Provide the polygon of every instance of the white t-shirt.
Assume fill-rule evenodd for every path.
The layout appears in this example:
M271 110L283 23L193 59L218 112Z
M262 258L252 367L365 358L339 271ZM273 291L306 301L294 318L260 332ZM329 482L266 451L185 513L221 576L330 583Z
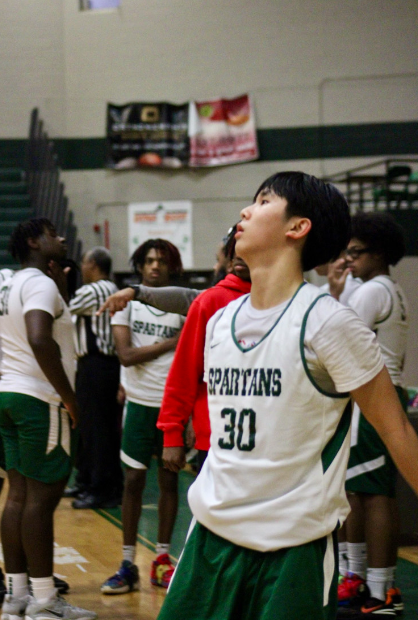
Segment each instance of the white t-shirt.
M380 275L364 283L350 296L349 305L367 325L371 329L376 333L378 342L381 348L384 360L394 385L403 386L403 372L407 343L407 338L409 317L408 304L404 293L400 286L390 276Z
M216 313L208 322L205 349L205 377L208 383L208 400L212 433L209 453L201 472L189 491L189 504L196 519L215 533L239 545L262 551L266 551L303 544L329 534L344 520L349 511L345 490L345 476L349 452L351 403L348 393L373 379L383 369L383 358L375 336L352 311L329 296L321 297L317 287L305 283L291 300L275 309L275 316L266 317L268 311L262 311L258 325L256 309L249 307L249 296L238 299ZM257 342L252 348L244 348L240 341L247 339Z
M155 309L137 301L129 302L125 309L115 314L111 321L112 325L123 325L129 327L131 335L131 346L138 348L158 343L174 336L179 332L184 322L185 318L177 314L167 313ZM159 407L162 401L166 379L174 356L174 350L163 354L153 360L125 368L123 380L127 399L132 402L153 407Z
M16 272L13 277L4 282L0 291L0 329L2 353L0 391L26 394L52 404L58 404L61 399L47 379L39 365L28 342L24 315L31 310L43 310L54 318L52 334L59 347L63 366L72 387L74 387L75 372L72 324L70 313L53 280L37 268L28 268Z

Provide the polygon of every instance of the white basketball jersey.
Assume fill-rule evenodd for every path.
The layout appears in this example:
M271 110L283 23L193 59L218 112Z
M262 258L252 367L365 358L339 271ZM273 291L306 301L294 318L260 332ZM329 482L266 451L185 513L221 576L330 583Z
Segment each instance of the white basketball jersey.
M137 301L133 301L123 310L115 314L111 321L111 325L124 325L130 328L132 346L139 348L161 342L176 335L180 330L184 322L185 318L177 314L162 312ZM124 386L128 400L146 406L159 407L162 401L166 379L176 351L172 350L153 360L125 368L124 373Z
M230 303L218 317L210 342L208 365L208 394L211 428L211 448L203 468L189 492L189 502L195 518L213 532L236 544L262 551L268 551L302 544L329 534L344 520L349 511L344 488L345 474L349 450L350 407L348 394L329 394L319 388L308 373L303 344L306 321L310 310L321 296L317 287L304 283L269 332L251 349L243 350L235 338L235 318L247 296Z
M363 318L362 307L373 308L376 304L376 298L378 294L378 301L383 310L376 309L376 319L369 326L376 334L386 366L394 384L400 386L403 382L403 370L407 344L408 322L408 305L403 289L391 277L382 275L362 284L360 288L356 290L350 298L349 305Z

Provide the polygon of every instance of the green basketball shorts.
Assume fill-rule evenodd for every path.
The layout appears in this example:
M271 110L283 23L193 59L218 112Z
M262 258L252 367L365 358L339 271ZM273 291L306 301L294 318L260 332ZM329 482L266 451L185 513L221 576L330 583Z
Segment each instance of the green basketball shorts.
M374 428L364 417L355 405L353 414L352 441L346 479L346 490L352 493L380 495L396 497L397 469L385 445ZM405 412L407 404L402 388L395 387Z
M265 553L238 546L216 535L197 522L187 541L159 616L157 620L172 620L176 618L189 620L335 620L337 608L337 580L338 566L336 533L300 546Z
M24 476L46 483L53 483L68 477L71 471L76 445L76 434L71 427L69 415L66 410L57 405L52 405L29 395L7 392L0 392L0 432L4 446L6 470L15 469Z
M159 413L159 408L146 406L128 401L124 426L123 430L121 452L121 459L123 464L134 469L145 469L149 468L153 455L157 454L159 465L162 466L163 432L158 429L156 425Z

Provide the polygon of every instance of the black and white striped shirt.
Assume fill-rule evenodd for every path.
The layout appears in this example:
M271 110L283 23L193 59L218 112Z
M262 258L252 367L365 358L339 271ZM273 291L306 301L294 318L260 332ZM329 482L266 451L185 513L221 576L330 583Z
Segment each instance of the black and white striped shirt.
M69 308L72 315L75 328L75 345L77 356L82 357L89 354L100 353L106 355L116 355L110 322L110 317L108 311L99 316L95 316L97 311L109 296L118 290L115 284L109 280L102 280L84 285L77 290L74 297L69 304Z

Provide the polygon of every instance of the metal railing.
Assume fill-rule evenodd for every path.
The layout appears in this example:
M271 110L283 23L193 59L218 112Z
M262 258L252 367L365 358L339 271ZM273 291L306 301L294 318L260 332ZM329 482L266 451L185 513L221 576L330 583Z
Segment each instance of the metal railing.
M367 210L416 209L418 205L418 158L390 158L342 172L323 179L340 186L346 197L352 211L357 210Z
M67 256L78 263L82 253L82 243L77 238L77 228L74 223L73 213L68 209L68 201L63 183L60 179L60 170L54 144L43 127L43 122L39 117L39 110L35 107L31 113L28 145L27 152L27 176L28 192L35 217L46 217L54 224L60 236L65 236L67 245Z

